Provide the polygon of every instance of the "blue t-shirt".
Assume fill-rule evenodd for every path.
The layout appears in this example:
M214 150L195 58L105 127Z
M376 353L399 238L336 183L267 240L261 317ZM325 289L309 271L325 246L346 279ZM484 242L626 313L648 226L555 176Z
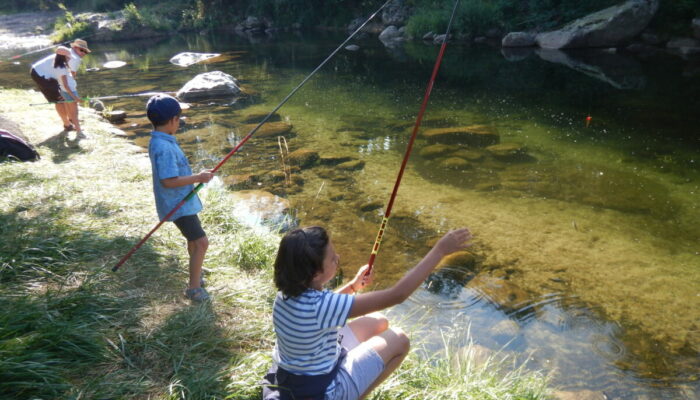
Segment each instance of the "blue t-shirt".
M191 176L192 172L187 159L178 144L174 136L160 131L152 131L149 146L149 153L152 169L154 195L159 219L163 220L170 211L194 189L194 185L189 185L173 188L167 188L162 185L161 180L181 176ZM196 194L169 218L170 222L182 216L194 215L201 211L202 205L199 198Z
M341 347L339 343L338 331L346 324L354 301L354 296L343 294L339 294L326 290L320 291L308 289L299 296L285 299L281 292L278 293L273 306L273 323L276 334L276 345L273 351L273 359L281 367L290 372L300 375L319 375L328 373L333 369L340 355ZM327 387L328 392L334 387Z

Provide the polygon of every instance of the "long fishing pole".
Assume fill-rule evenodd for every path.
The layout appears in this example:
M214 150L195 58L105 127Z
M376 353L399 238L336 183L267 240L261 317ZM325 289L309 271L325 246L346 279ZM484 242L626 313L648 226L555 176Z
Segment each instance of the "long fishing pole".
M8 59L10 60L15 60L24 56L44 51L63 45L71 42L77 38L73 38L66 41L55 44L51 46L33 50L28 52L13 56ZM95 35L95 33L90 34L85 36L82 36L83 39L91 37Z
M445 36L435 63L433 71L425 92L424 98L413 129L405 154L386 209L383 219L370 255L367 269L364 275L369 275L373 267L374 262L379 250L386 226L387 226L403 175L408 160L419 128L423 118L427 105L447 44L451 26L460 0L456 0L452 12L447 28Z
M143 93L139 93L119 95L115 95L95 97L86 97L80 98L80 101L101 100L109 100L122 98L137 97L149 97L158 94L173 94L177 92L145 92ZM71 99L70 100L66 100L54 102L49 102L29 104L29 106L36 106L43 105L56 104L71 103L76 101Z
M261 126L265 123L314 75L332 58L358 33L382 10L393 0L386 0L386 2L378 9L361 25L352 33L324 60L309 74L270 112L210 171L214 173L248 141ZM116 272L131 256L135 252L146 242L151 235L179 209L199 191L204 187L204 183L200 183L182 200L139 242L111 269Z

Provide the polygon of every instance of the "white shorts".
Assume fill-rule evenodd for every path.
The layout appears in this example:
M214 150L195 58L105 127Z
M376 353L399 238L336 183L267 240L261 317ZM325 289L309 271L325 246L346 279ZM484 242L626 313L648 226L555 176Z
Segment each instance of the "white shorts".
M347 355L339 369L334 381L335 385L333 392L326 394L326 400L356 400L368 389L371 384L375 382L384 369L384 363L381 357L366 343L360 343L350 328L347 325L338 332L341 339L341 344L348 351Z

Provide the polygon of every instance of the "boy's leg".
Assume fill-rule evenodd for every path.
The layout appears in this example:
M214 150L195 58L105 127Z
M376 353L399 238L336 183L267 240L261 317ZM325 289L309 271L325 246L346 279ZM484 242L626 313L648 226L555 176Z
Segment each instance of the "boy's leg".
M193 241L188 241L188 252L190 257L189 264L189 288L196 288L200 287L202 267L206 252L208 248L208 239L206 235Z
M369 394L395 370L402 362L408 353L410 348L410 341L406 334L399 328L393 328L385 331L380 334L369 339L367 342L378 354L382 359L384 363L384 370L362 395L359 399L363 399Z
M388 329L389 325L387 318L382 314L378 312L374 312L350 321L348 324L356 338L360 342L364 342L372 337L380 334Z

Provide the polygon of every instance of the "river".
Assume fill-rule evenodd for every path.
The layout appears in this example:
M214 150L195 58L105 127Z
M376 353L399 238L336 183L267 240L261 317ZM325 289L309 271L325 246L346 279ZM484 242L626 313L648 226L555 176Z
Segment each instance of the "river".
M608 51L557 53L528 50L505 53L496 47L449 44L376 264L377 287L389 285L415 264L439 235L454 227L468 226L476 236L467 265L440 270L407 302L395 308L390 314L437 346L445 329L456 335L451 344L459 349L468 340L488 351L511 356L551 376L553 385L567 391L594 390L614 399L694 399L700 397L700 81L697 62L666 54L635 56ZM389 50L372 37L356 41L359 51L343 50L279 111L280 123L293 125L284 142L275 137L253 137L221 170L220 177L237 190L267 190L287 199L291 207L283 224L320 224L328 228L341 258L341 271L347 277L366 262L413 126L438 48L417 42ZM195 103L185 113L187 122L177 137L196 168L212 168L249 130L257 115L268 112L342 41L343 36L282 34L275 38L242 38L234 35L191 35L144 41L93 44L78 79L79 92L90 97L150 91L176 91L199 72L220 70L236 77L248 95L235 100ZM144 97L104 101L108 106L126 111L130 117L120 126L138 145L147 146L149 125L144 115ZM31 88L26 58L19 63L0 63L0 86ZM185 51L223 53L216 62L180 67L167 62L173 55ZM311 166L288 164L287 151L314 150L321 158ZM128 64L109 70L103 63L118 60ZM462 133L440 136L448 128Z

